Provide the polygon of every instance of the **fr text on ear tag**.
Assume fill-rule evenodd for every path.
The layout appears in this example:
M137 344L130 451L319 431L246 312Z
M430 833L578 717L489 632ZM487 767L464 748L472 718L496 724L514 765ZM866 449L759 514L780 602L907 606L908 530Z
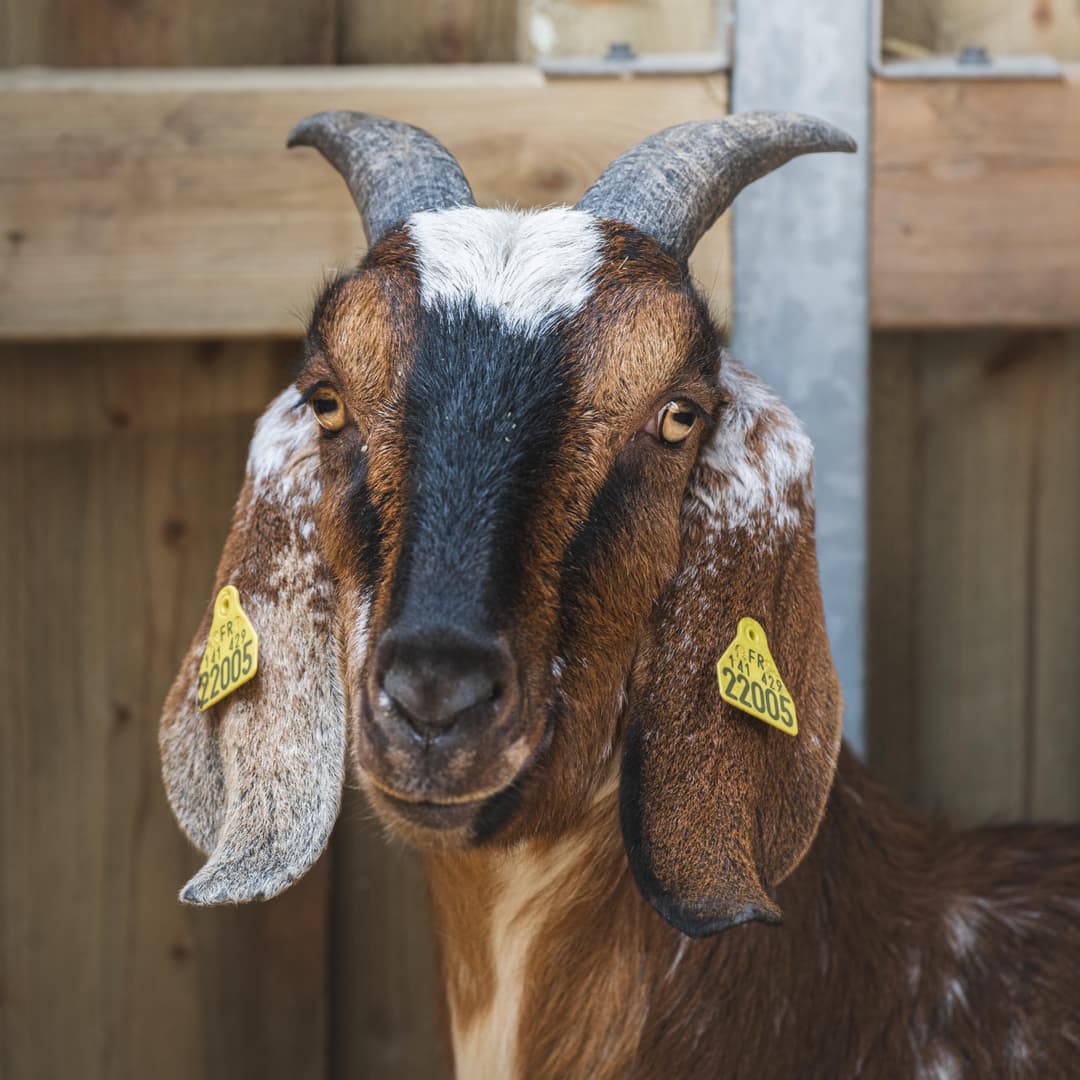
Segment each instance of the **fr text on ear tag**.
M717 664L721 697L736 708L790 735L796 735L798 731L795 706L771 655L764 630L754 618L745 617L740 619L735 637Z
M197 692L197 703L200 711L204 711L253 678L258 668L258 639L253 627L242 608L238 591L234 585L226 585L221 589L214 603L214 611L206 648L199 668Z

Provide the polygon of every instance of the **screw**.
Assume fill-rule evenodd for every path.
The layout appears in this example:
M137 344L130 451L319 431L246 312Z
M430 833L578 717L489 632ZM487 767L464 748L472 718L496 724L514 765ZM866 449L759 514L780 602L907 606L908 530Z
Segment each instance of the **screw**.
M612 42L609 45L605 60L609 62L626 62L636 59L636 53L632 45L628 42Z
M962 65L979 66L988 66L992 61L988 49L983 46L968 45L961 50L957 58L957 62Z

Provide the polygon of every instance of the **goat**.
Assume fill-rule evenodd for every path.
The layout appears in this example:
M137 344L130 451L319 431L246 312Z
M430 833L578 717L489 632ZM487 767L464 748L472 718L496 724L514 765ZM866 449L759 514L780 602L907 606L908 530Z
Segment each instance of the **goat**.
M329 285L314 308L299 376L260 419L214 591L233 584L261 640L257 676L202 714L195 683L214 612L209 609L165 705L160 736L166 790L181 826L209 860L180 893L192 905L267 899L297 880L322 852L337 814L348 746L358 779L388 830L420 849L432 895L455 1070L460 1077L1061 1077L1080 1074L1080 834L1050 827L954 831L907 816L841 745L842 702L827 642L816 566L810 444L792 413L729 356L686 267L693 246L745 185L801 153L855 149L841 131L796 114L748 114L667 129L621 155L575 206L528 213L476 208L467 180L446 149L418 128L363 114L333 111L303 121L289 143L317 147L344 177L363 218L370 248L361 264ZM747 616L757 621L796 714L787 732L729 703L715 669Z

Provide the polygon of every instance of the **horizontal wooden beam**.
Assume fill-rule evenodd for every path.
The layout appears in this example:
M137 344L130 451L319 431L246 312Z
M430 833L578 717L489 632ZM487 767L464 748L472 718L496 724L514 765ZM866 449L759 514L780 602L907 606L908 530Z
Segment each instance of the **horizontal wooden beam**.
M324 108L352 108L384 114L431 129L459 157L481 204L541 205L574 201L612 158L640 138L672 123L724 114L728 88L723 76L547 81L531 66L462 67L273 69L228 71L90 72L15 71L0 77L0 337L19 340L143 337L297 336L318 284L335 268L353 264L364 246L358 218L341 181L313 150L285 151L284 138L297 119ZM712 231L695 258L695 272L721 311L730 304L730 249L726 224Z
M283 136L298 118L324 107L356 107L406 119L433 130L459 155L482 204L540 205L574 200L610 159L633 141L670 123L723 114L728 96L724 77L669 77L625 80L546 80L530 66L124 72L11 72L0 78L0 338L29 340L89 338L295 336L319 282L336 268L353 263L364 247L358 219L341 182L312 151L285 152ZM873 323L878 327L1080 326L1080 68L1061 83L880 82L875 87L871 281ZM726 222L705 238L694 268L720 312L730 303L730 251Z
M878 81L874 89L874 181L872 199L872 321L879 328L937 328L993 326L1080 326L1080 68L1072 67L1065 80L1020 82Z

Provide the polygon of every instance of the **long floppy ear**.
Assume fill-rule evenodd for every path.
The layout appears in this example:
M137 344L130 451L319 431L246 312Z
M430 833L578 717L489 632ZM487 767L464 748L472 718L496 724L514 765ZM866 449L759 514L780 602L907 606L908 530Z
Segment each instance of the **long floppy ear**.
M210 859L182 890L180 899L198 905L266 899L285 889L310 868L325 847L339 809L344 770L345 714L334 633L334 586L317 548L315 503L319 495L317 430L307 410L297 409L298 393L290 387L276 398L259 421L250 449L245 480L218 569L211 603L164 706L159 737L165 783L170 804L185 833ZM215 596L224 585L234 585L260 642L256 677L204 712L196 705L198 671L211 624Z
M824 812L840 747L842 704L825 630L814 541L811 445L793 415L761 384L724 355L719 376L723 398L715 431L703 446L683 503L681 566L654 611L633 669L621 788L622 829L632 870L641 892L667 921L688 936L704 936L753 919L777 924L782 916L769 891L795 868L811 845ZM736 709L721 697L716 666L747 616L764 628L769 650L796 709L798 733L794 737Z

